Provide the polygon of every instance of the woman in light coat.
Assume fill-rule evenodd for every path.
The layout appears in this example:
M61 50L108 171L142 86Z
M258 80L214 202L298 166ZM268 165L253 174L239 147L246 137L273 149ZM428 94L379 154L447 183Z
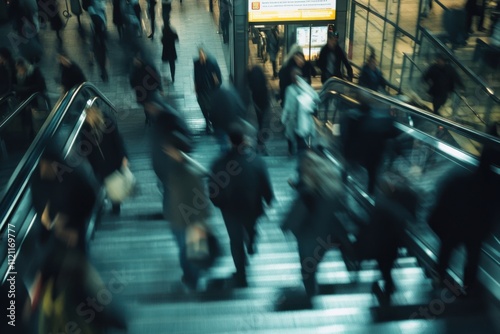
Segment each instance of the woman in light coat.
M313 115L319 102L319 97L315 90L300 76L300 69L293 69L291 74L292 84L288 86L285 92L285 102L281 119L282 124L285 126L285 133L288 143L289 154L292 155L296 154L298 150L304 149L309 146L311 141L315 134L315 129Z

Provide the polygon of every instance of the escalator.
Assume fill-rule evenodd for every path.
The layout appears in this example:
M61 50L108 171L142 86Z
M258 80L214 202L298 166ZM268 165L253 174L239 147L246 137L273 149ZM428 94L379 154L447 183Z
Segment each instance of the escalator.
M419 311L421 307L434 307L431 281L427 274L436 259L436 240L420 219L408 225L406 247L402 249L393 272L398 290L389 304L372 293L372 283L381 279L375 262L365 261L358 272L348 271L338 249L329 251L320 266L318 276L321 294L312 300L312 309L293 308L277 313L276 306L284 292L301 286L300 267L293 238L282 233L278 225L293 202L293 194L286 181L295 172L295 162L286 156L265 156L277 198L259 225L258 253L251 258L248 272L250 287L246 289L226 289L225 284L233 269L224 225L215 211L209 221L224 248L224 254L204 277L205 291L186 293L178 283L181 273L177 260L177 248L167 225L162 216L156 177L151 169L142 113L130 113L118 123L130 155L130 166L140 183L139 193L131 200L123 204L120 217L96 208L95 222L98 216L100 225L88 227L89 254L106 285L119 280L121 289L113 289L112 299L123 299L125 307L130 308L129 333L237 333L331 333L336 332L365 333L369 331L388 333L458 332L474 326L477 332L494 333L493 326L484 309L467 303L450 302L445 305L446 311L431 312L429 317ZM423 191L428 202L422 206L422 216L432 199L437 180L451 167L472 169L478 159L452 142L446 142L436 137L439 126L481 143L492 143L499 148L499 140L429 114L394 99L376 94L344 81L333 79L322 94L328 118L334 122L355 102L361 92L370 97L381 112L386 111L396 118L402 142L411 143L405 152L383 167L396 169ZM114 114L113 105L91 85L85 84L68 94L58 102L31 146L20 161L6 192L13 195L11 202L2 197L2 232L9 223L16 226L16 245L21 249L16 262L25 284L30 285L36 264L32 255L39 251L36 240L36 217L30 204L29 179L46 144L52 138L61 138L67 156L76 151L82 138L79 134L84 117L83 111L87 103L94 103ZM348 176L346 201L351 211L338 213L354 238L357 226L369 213L374 200L366 192L366 174L360 169ZM215 138L202 136L198 138L192 156L207 167L219 153ZM329 145L326 153L333 163L342 167L343 161L337 150L337 138L324 126L325 137ZM497 278L498 258L485 247L485 256L491 259L482 264L483 271ZM267 145L272 153L286 148L281 133L275 132ZM450 270L450 280L461 283L459 264ZM497 286L481 277L481 282L495 296ZM2 279L7 275L7 260L1 266ZM491 248L498 250L498 245L491 244ZM2 257L7 258L2 245Z

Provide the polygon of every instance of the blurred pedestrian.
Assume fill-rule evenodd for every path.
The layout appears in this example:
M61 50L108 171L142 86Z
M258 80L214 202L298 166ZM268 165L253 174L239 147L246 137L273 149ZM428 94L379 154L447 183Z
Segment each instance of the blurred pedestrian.
M339 248L336 238L340 235L337 231L341 225L335 213L344 208L341 203L342 191L342 184L339 171L322 156L310 149L304 153L299 161L299 175L298 182L293 185L297 192L297 196L283 222L282 229L291 231L297 239L298 249L300 259L302 280L307 296L312 297L318 293L316 274L318 266L327 251L332 248Z
M112 10L112 16L113 24L116 26L118 34L120 40L122 39L123 31L124 20L121 8L121 4L119 3L123 0L112 0L113 9Z
M266 49L269 55L272 66L273 76L274 79L278 78L278 70L277 59L280 48L281 39L279 33L278 26L274 26L274 27L266 31L266 38L267 44Z
M38 316L35 322L37 326L36 333L62 333L67 331L69 324L83 333L105 333L112 328L126 331L127 325L125 319L125 315L119 306L118 296L113 296L112 300L106 300L105 304L99 297L102 291L109 291L96 270L89 261L85 254L73 247L67 244L65 237L59 237L52 240L44 249L41 266L35 278L33 285L33 300L32 304L33 314ZM128 283L115 278L115 282L117 286ZM90 305L88 300L92 301L92 310Z
M96 189L92 179L82 164L71 168L62 156L63 152L58 148L59 144L52 143L45 150L40 160L34 176L34 184L49 189L35 188L33 196L38 208L41 212L41 222L47 230L51 230L54 236L69 246L85 251L86 247L85 233L87 224L90 218L96 202Z
M20 58L16 60L16 83L14 87L18 101L21 103L25 101L32 95L39 92L44 97L46 93L46 84L45 79L41 71L37 66L29 64L25 59ZM35 133L33 123L33 113L37 111L38 107L38 99L36 98L22 110L21 116L24 130L28 138L34 138Z
M258 129L257 140L258 152L267 155L267 150L265 144L265 138L266 134L265 132L268 128L268 119L270 112L270 96L266 77L262 67L260 66L253 66L249 71L247 77L250 90L251 91L253 104L257 119Z
M258 218L264 214L264 201L269 207L274 195L266 164L262 158L254 153L246 143L243 132L239 127L233 127L229 134L232 149L214 161L211 167L211 175L216 176L210 184L218 189L209 189L210 198L215 206L220 209L228 232L232 257L236 270L233 276L235 287L247 287L245 245L246 244L247 253L251 255L255 253L256 223ZM227 173L229 166L236 166L233 172ZM216 179L221 175L226 175L223 181Z
M377 60L373 52L368 58L366 62L361 71L361 74L359 78L359 85L370 89L379 92L384 92L387 85L387 82L383 76L382 73L378 67Z
M170 16L172 8L172 0L162 0L162 17L164 26L169 25L170 23Z
M480 167L473 171L453 170L446 175L441 182L434 206L430 211L427 221L429 225L441 241L436 268L437 276L434 281L439 285L443 285L443 281L447 278L446 272L454 249L463 243L466 251L466 257L462 278L463 282L462 293L468 295L475 292L477 285L477 276L483 241L488 237L495 227L499 220L498 204L500 200L500 177L491 170L491 166L500 167L500 161L494 161L487 159L482 161Z
M319 97L315 90L304 80L300 76L301 72L299 68L293 68L291 75L292 84L287 87L285 94L285 102L280 120L285 127L285 134L288 144L288 152L290 156L294 155L312 145L316 133L313 115L316 111L319 101Z
M85 139L91 142L92 146L86 156L93 170L97 180L103 185L106 178L123 167L128 167L128 160L124 142L122 137L118 129L118 125L114 119L96 106L94 105L85 109L86 113L85 123L82 131L85 131ZM112 212L119 215L120 209L120 203L111 201L112 207Z
M64 24L59 11L59 5L58 0L46 0L48 1L38 3L39 14L41 18L43 18L49 21L51 29L55 31L59 44L62 46L63 40L59 32L64 28Z
M316 71L314 67L310 61L306 61L304 56L302 47L297 44L295 44L290 47L290 50L286 56L282 67L279 72L279 95L281 102L283 108L285 101L285 92L287 88L292 82L292 75L293 69L298 68L300 71L300 76L310 85L312 76L316 76Z
M136 102L141 105L150 100L159 93L163 94L163 86L161 80L161 75L152 62L139 52L133 57L133 64L129 78L129 82L131 87L134 91L136 98ZM145 123L146 125L150 124L148 114L145 109Z
M405 237L405 232L407 224L415 220L419 202L418 193L408 185L408 181L399 176L387 173L382 179L380 191L375 198L375 206L366 225L365 223L357 236L354 246L356 253L356 261L376 259L384 282L383 291L385 298L389 297L395 291L395 286L391 272L398 255L398 248L403 247L403 241Z
M88 8L88 12L91 19L92 25L92 34L91 59L95 59L101 72L100 76L104 83L108 81L108 73L106 67L106 45L107 31L106 24L107 20L106 15L104 4L100 1L94 1L94 3Z
M225 44L229 43L229 26L230 20L229 1L227 0L220 0L219 3L219 24L223 37L223 43Z
M148 0L148 10L150 21L150 33L148 36L149 39L153 39L154 38L155 28L155 12L156 0Z
M318 67L321 69L321 82L323 83L327 81L330 77L334 76L342 79L346 78L348 81L352 81L353 77L353 70L344 52L338 43L339 39L339 35L338 32L328 32L327 44L322 47L317 62ZM343 64L347 71L347 77L343 75L342 66Z
M169 63L170 72L172 83L176 82L175 81L175 71L176 67L175 63L177 59L177 55L175 43L180 41L178 35L175 31L170 24L166 24L163 29L163 35L161 41L163 45L162 56L162 61Z
M474 32L472 28L474 15L478 17L477 24L477 30L480 32L485 32L486 28L482 25L484 24L486 1L484 0L467 0L465 5L466 17L466 26L468 34L473 34Z
M78 65L65 55L58 53L57 59L60 69L60 83L63 94L83 83L87 80L82 70Z
M194 85L195 91L200 108L206 123L206 133L212 133L212 125L210 121L211 106L212 104L211 93L222 84L222 80L221 71L216 59L206 53L205 49L202 47L198 47L198 58L194 60Z
M455 91L457 87L463 90L465 87L460 77L455 69L449 64L446 56L440 53L436 57L435 63L430 66L423 75L423 81L430 85L428 92L432 96L433 110L437 115L440 109L446 102L450 94Z
M2 78L0 81L0 97L12 91L14 85L16 81L16 74L15 61L10 50L5 47L0 47L0 77Z

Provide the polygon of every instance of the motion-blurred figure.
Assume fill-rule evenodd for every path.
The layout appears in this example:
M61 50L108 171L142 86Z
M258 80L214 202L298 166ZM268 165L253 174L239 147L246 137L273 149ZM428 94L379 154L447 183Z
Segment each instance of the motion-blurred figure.
M18 101L21 103L28 99L32 94L37 93L46 94L46 83L41 71L37 66L29 64L25 59L19 58L16 62L16 83L14 87ZM22 112L21 116L24 130L29 138L33 138L35 134L35 130L33 124L33 113L37 111L38 107L37 98L35 98Z
M194 86L200 108L206 122L206 132L211 133L212 131L210 119L211 108L212 102L210 94L222 84L222 78L220 68L214 57L208 55L202 46L198 48L199 57L194 60Z
M67 239L62 234L51 241L44 250L41 267L36 276L34 284L33 309L34 313L38 318L36 322L38 327L35 333L43 334L48 333L62 333L67 332L68 328L78 329L81 333L106 333L109 328L116 328L125 331L127 327L124 314L118 307L118 296L110 295L108 299L101 299L102 291L112 294L123 290L128 281L117 278L113 278L113 287L111 291L104 283L98 273L83 253L67 243Z
M370 89L376 91L380 92L380 91L384 92L387 85L387 82L383 76L382 73L378 67L377 60L373 53L368 57L367 61L363 67L359 79L359 85Z
M85 251L85 228L90 217L96 201L96 190L92 179L83 165L72 167L61 157L62 153L55 144L51 144L45 150L40 160L32 180L32 196L42 223L45 228L52 231L55 237L63 240L69 246Z
M11 92L16 81L16 74L15 61L9 49L5 47L0 47L0 77L2 78L0 81L0 97L7 93Z
M279 72L279 95L281 102L283 108L285 101L285 92L288 86L292 84L292 73L294 69L300 69L300 76L309 84L311 84L311 76L316 76L316 71L310 61L306 61L304 56L302 47L296 44L293 44L290 49Z
M176 82L175 81L175 71L176 67L175 63L177 59L177 55L175 43L180 41L178 35L171 25L167 23L163 29L163 35L161 41L163 45L162 54L162 61L169 63L170 72L172 83Z
M434 113L438 114L439 109L445 104L451 92L454 92L457 86L462 89L466 89L460 77L456 71L448 62L447 57L443 54L438 54L435 63L429 67L423 76L423 81L430 85L428 92L432 96L433 109Z
M144 106L145 102L153 99L153 97L159 93L163 93L163 88L161 80L161 75L152 62L138 52L133 59L133 64L129 78L129 82L131 87L135 93L137 103ZM148 114L145 109L145 121L146 125L149 124Z
M118 125L114 119L96 106L86 108L86 116L84 128L85 133L84 135L86 140L90 140L92 146L87 154L87 158L91 166L98 181L103 184L105 179L114 172L128 165L127 155L123 139L118 130ZM112 211L117 215L120 211L120 203L116 203L112 202Z
M150 24L151 32L149 36L148 34L148 38L152 39L154 38L155 28L155 12L156 0L148 0L148 11L150 20Z
M500 152L494 147L484 146L479 167L472 172L460 170L447 174L442 182L434 207L431 211L427 221L429 225L441 240L437 266L437 281L441 284L446 278L446 273L453 250L461 244L465 246L467 256L463 274L463 293L468 294L474 292L477 284L477 275L482 243L499 221L500 213L498 206L500 202L500 177L491 167L500 168ZM490 131L499 134L500 127L497 123Z
M347 71L347 80L352 82L353 76L353 70L344 52L338 43L339 39L339 35L338 32L329 32L328 35L327 44L321 48L317 64L321 71L321 82L323 83L333 76L344 79L345 77L342 71L342 64L344 65Z
M394 175L388 174L382 179L380 191L375 198L375 206L370 215L369 221L361 230L354 246L356 253L356 260L376 259L384 281L383 291L386 297L389 297L395 289L394 283L391 273L394 263L398 255L398 248L404 246L402 242L405 235L405 227L407 223L415 219L416 212L418 205L418 194L408 185L408 181Z
M319 97L315 90L304 80L300 77L301 71L297 68L293 68L291 75L292 84L287 87L285 94L285 102L281 119L282 124L285 126L285 134L288 144L288 151L289 155L295 155L298 151L303 150L312 145L313 138L316 132L313 117L319 102Z
M81 68L75 63L66 56L62 54L58 54L57 59L60 66L60 83L62 90L63 94L67 92L73 88L83 83L87 80Z
M345 165L343 178L347 178L347 170L357 165L365 167L368 175L368 184L367 189L370 194L374 194L379 169L383 162L384 155L389 147L390 140L396 137L399 133L395 127L393 118L390 116L388 110L371 107L371 101L365 100L359 108L349 110L341 119L341 133L342 151L347 164Z
M260 156L256 155L246 143L243 132L239 127L235 126L231 128L229 135L232 146L230 151L225 153L214 162L211 167L211 174L213 179L210 184L217 189L209 189L210 197L214 205L220 209L229 235L231 252L236 271L233 276L235 287L247 287L245 245L246 244L247 253L251 255L255 253L256 222L259 217L264 214L264 207L263 202L270 205L274 195L266 164Z
M279 33L278 26L275 26L271 29L266 31L266 38L267 44L266 49L269 55L272 66L273 73L273 77L275 80L278 76L278 71L277 58L280 48L280 39Z
M340 201L342 194L342 183L339 171L322 156L310 149L304 153L299 161L299 177L298 182L292 185L297 191L297 196L285 218L282 228L291 231L297 239L301 268L302 279L307 296L311 297L317 294L316 270L325 253L330 249L340 247L336 240L339 236L338 229L341 224L335 216L335 212L344 209Z
M258 151L263 154L267 154L267 151L264 140L266 135L265 131L268 127L268 119L270 111L270 99L266 76L261 66L253 66L249 71L247 77L250 90L252 95L252 99L257 119L258 129L257 139Z
M211 102L209 120L213 127L214 135L222 151L224 152L228 150L228 135L232 126L236 124L242 126L248 124L243 119L246 112L246 107L240 97L234 86L229 83L214 89L210 96Z
M106 23L107 21L105 9L106 10L104 2L98 1L94 1L92 5L88 7L88 12L92 22L92 34L91 59L95 59L101 72L100 76L104 83L108 81L108 73L106 67L106 44L107 32Z

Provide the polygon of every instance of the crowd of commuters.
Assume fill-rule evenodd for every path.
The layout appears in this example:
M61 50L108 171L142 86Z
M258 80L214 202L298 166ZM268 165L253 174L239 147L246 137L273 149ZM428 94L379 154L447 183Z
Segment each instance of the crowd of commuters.
M257 221L273 203L275 195L265 160L260 156L268 153L263 138L259 136L267 127L271 98L263 68L255 66L248 70L248 84L257 118L258 131L253 131L246 120L247 108L235 88L224 81L217 61L204 46L198 46L198 56L193 62L194 91L205 122L206 134L214 134L221 152L207 169L188 156L196 148L183 113L166 101L162 76L145 50L132 42L129 48L131 71L129 78L130 90L143 109L151 138L151 163L160 186L163 218L168 222L179 250L179 263L183 274L181 280L190 290L197 290L204 270L191 257L189 240L193 225L209 234L208 220L211 215L209 201L220 210L226 228L235 271L232 278L233 286L240 288L247 287L247 255L256 254ZM278 79L282 109L281 118L290 156L297 156L298 178L290 183L297 197L283 224L283 229L292 231L297 240L303 286L309 299L318 293L316 274L319 263L330 248L340 245L347 267L356 270L361 260L371 257L378 261L388 295L396 288L391 275L406 220L415 216L418 197L412 189L389 178L380 180L378 173L386 143L397 134L390 115L380 116L367 99L345 120L342 141L346 162L359 162L369 171L368 192L376 197L375 208L369 223L373 233L364 233L383 246L366 251L371 241L351 243L337 213L344 211L342 172L328 161L314 139L318 136L314 118L320 102L318 94L311 86L311 78L318 74L314 64L306 60L301 46L292 45L280 70L276 61L280 46L279 30L273 28L269 31L267 47L272 65L272 77ZM82 131L91 139L91 146L86 154L88 164L69 170L60 143L55 140L44 150L31 181L31 194L40 229L40 240L45 246L31 304L38 317L38 333L65 331L65 323L72 321L88 332L100 333L111 327L126 329L125 317L112 306L98 314L97 321L87 322L77 315L60 311L72 308L83 296L94 295L102 286L102 281L86 258L86 225L97 203L99 191L109 176L129 165L129 157L116 120L98 107L93 105L85 107L85 120ZM464 288L468 293L474 287L480 246L499 214L493 204L498 200L498 177L489 167L499 163L498 152L486 146L479 168L471 174L452 176L454 182L445 182L428 219L430 225L442 241L437 268L438 278L443 281L451 252L459 243L465 243L468 254ZM40 69L28 60L13 58L7 48L0 51L0 70L3 75L2 91L14 90L23 100L35 92L45 93L46 85ZM353 81L353 70L339 43L339 33L330 31L316 63L323 83L332 77ZM430 85L436 114L456 85L463 86L455 71L440 58L423 76ZM106 66L106 16L104 3L94 0L83 8L91 16L93 33L92 54L100 68L102 81L109 81ZM113 20L121 38L129 37L133 40L142 35L140 8L135 1L113 1ZM161 61L169 63L171 82L175 83L176 44L180 38L170 23L171 0L162 2L163 29ZM57 58L60 68L60 83L64 93L88 80L82 69L61 50ZM374 91L383 91L387 84L372 52L362 69L358 84ZM151 27L149 38L154 38L156 0L148 2ZM335 235L335 242L317 251L317 240ZM478 215L483 223L470 238L470 232ZM112 212L120 215L121 203L112 201ZM449 228L451 210L454 223L459 222L459 230ZM52 27L60 38L58 21L52 17ZM194 203L205 203L193 210L190 206ZM490 133L498 136L498 125ZM464 189L478 189L465 195ZM210 188L217 185L217 191L211 193ZM459 211L456 204L465 201ZM312 267L307 260L316 259ZM381 193L376 193L377 183Z

